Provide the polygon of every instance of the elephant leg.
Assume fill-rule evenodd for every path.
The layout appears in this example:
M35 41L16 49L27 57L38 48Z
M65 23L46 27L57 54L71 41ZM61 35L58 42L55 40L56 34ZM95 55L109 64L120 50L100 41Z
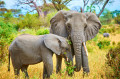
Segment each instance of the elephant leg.
M53 60L52 59L53 53L49 51L45 52L44 51L44 55L42 57L44 65L43 74L43 79L48 78L50 78L50 75L52 75L53 69ZM49 52L49 53L48 54L48 52Z
M18 78L20 72L20 68L14 68L15 79L19 79Z
M52 63L50 62L51 63L48 62L46 63L44 63L44 64L43 77L43 79L48 78L50 78L50 75L52 75L53 69L53 61Z
M45 79L47 76L47 70L44 64L43 68L44 66L43 71L43 79Z
M25 79L29 79L29 76L27 71L28 65L24 65L21 67L21 71L25 74Z
M84 47L82 45L82 62L83 72L85 73L89 73L90 72L88 62L88 56L86 54Z
M61 68L62 60L62 56L58 55L56 55L56 61L57 59L56 68L56 73L60 72Z

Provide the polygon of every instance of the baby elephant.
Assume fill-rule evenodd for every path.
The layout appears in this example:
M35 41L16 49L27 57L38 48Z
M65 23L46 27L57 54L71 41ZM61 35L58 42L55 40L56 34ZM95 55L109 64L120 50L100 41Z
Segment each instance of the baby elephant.
M8 71L10 71L10 56L11 58L14 70L15 75L19 75L20 68L21 70L21 71L25 73L25 77L28 78L29 78L27 71L28 66L32 64L36 64L43 61L44 65L43 74L43 78L49 78L52 73L53 69L53 62L52 58L53 54L54 53L58 55L60 55L65 58L65 61L70 62L72 62L73 61L72 56L72 54L70 46L67 42L67 39L63 38L63 37L52 34L48 34L44 35L35 36L27 34L23 34L23 35L18 36L11 44L9 48L9 62Z
M103 33L104 38L105 37L109 37L109 33Z

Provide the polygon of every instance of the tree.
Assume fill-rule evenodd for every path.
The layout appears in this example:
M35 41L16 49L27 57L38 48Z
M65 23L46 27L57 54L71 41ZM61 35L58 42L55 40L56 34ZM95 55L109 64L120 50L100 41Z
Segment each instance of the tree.
M5 8L5 2L0 0L0 16L4 16L2 15L6 13L9 12L7 13L11 12L14 16L19 13L20 13L21 10L19 9L9 9Z
M47 4L46 0L43 0L45 6Z
M4 11L8 11L7 10L5 7L5 2L0 0L0 16L6 12Z
M90 0L83 0L84 5L83 6L82 12L84 12L84 10L87 5L89 1Z
M42 16L43 18L43 13L41 9L37 4L39 1L40 0L18 0L17 3L18 1L17 6L22 6L23 9L25 6L25 5L30 7L31 9L30 13L31 12L35 10L37 11L39 17ZM46 2L46 0L43 1ZM27 9L28 9L28 8L27 7Z
M96 7L100 8L99 9L99 13L97 14L98 18L102 13L104 11L105 7L108 3L111 3L115 0L83 0L83 7L79 7L81 9L78 9L78 6L77 6L77 10L79 10L82 12L86 12L87 11L88 13L88 11L91 12L95 11ZM76 11L76 8L74 8L75 9ZM85 11L85 10L86 10L86 11Z
M99 17L102 13L103 12L105 7L109 1L110 0L106 0L104 3L104 4L102 8L97 16Z
M61 10L66 7L67 4L71 1L73 0L49 0L51 3L52 1L52 3L57 11Z
M112 20L112 13L111 15L112 12L107 9L105 9L102 14L102 16L100 16L100 20L102 24L110 24Z

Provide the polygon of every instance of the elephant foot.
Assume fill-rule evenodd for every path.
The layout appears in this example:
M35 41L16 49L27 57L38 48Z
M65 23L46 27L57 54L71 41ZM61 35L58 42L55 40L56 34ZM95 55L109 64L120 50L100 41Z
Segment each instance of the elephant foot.
M81 67L78 67L74 66L77 68L74 68L74 71L79 72L81 69Z
M89 72L83 72L83 78L86 77L90 76L89 75Z

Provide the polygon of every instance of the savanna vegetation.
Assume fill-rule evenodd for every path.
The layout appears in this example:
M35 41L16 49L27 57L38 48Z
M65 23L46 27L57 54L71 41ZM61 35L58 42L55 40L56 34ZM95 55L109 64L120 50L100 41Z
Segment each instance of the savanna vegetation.
M89 76L85 76L84 79L119 79L120 77L120 24L120 11L110 11L107 9L105 9L102 14L99 18L102 24L102 28L100 29L98 35L97 33L96 37L91 40L87 41L87 47L89 54L88 54L90 70ZM1 9L0 10L0 79L14 79L14 73L13 68L11 63L10 68L11 68L10 72L7 71L8 61L8 50L9 46L11 43L18 35L28 33L26 34L38 35L49 34L50 20L57 12L56 8L58 8L58 6L61 11L61 9L59 6L54 0L49 0L55 2L55 4L53 5L49 4L48 6L45 0L42 1L44 1L44 5L40 10L44 12L46 10L50 12L46 12L48 13L44 15L45 16L39 15L39 12L35 13L28 12L25 14L20 13L20 8L19 10L7 9L3 8L3 7L5 3L0 0ZM64 60L63 60L61 73L57 74L56 73L56 58L54 54L53 59L53 68L54 68L52 76L51 74L51 79L78 79L83 78L83 73L82 69L80 72L74 72L74 74L72 77L68 76L67 75L66 70L68 70L70 68L65 66ZM43 69L43 63L41 63L34 65L30 65L28 69L28 73L30 77L30 79L42 79ZM95 14L95 9L93 5L89 6L87 6L87 8L86 12L89 11L94 12ZM103 33L108 33L111 35L107 38L103 37ZM63 7L62 9L69 10L66 6L67 5L60 3L65 6ZM22 79L24 78L24 74L21 73L20 75L20 79ZM68 0L69 3L72 0ZM95 5L98 3L92 3ZM97 1L101 1L103 0L99 0ZM108 1L110 0L105 0ZM84 7L86 6L85 4ZM30 0L26 0L28 1Z

